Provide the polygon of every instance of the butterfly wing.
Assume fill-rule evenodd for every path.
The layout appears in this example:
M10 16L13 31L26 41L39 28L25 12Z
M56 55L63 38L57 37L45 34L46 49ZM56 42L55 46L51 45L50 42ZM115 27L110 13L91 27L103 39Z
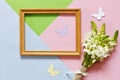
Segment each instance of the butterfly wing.
M99 14L97 17L97 20L101 20L102 18L103 17Z
M92 14L92 18L93 17L97 18L98 14Z
M48 73L51 73L53 70L53 65L52 63L48 69Z
M64 27L63 29L63 33L66 34L68 33L68 31L67 27Z
M101 7L99 7L99 15L102 17L106 16L105 15L105 11L104 13Z
M64 35L62 30L57 30L56 32L62 37Z
M67 27L63 27L63 29L55 31L61 36L62 38L66 33L67 35Z
M54 66L55 65L51 64L48 70L48 73L52 76L54 77L55 76L59 74L60 72L61 71L54 70Z
M102 18L102 16L98 14L94 14L91 16L97 18L97 20L101 20Z
M60 71L54 70L53 71L51 75L52 76L58 76L56 75L60 74Z
M98 12L98 14L94 14L91 16L97 18L97 20L101 20L103 16L104 18L105 14L102 9L103 8L99 7Z

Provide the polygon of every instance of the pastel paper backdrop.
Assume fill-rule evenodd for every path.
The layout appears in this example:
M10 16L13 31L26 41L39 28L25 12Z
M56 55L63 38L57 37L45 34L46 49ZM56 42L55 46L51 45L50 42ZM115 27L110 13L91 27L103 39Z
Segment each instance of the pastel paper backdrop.
M44 50L49 51L76 51L76 16L73 14L62 14L58 15L56 19L44 30L43 30L41 34L38 35L40 39L40 41L38 38L37 42L34 37L35 36L37 36L36 32L29 27L30 26L26 24L25 27L25 49L28 50L32 51L36 50L38 51L42 50L40 51L46 51ZM30 24L34 27L37 27L37 31L39 31L43 28L45 27L41 25L39 25L38 26L36 24L43 24L43 22L44 21L44 22L46 25L46 22L50 20L50 19L55 16L53 14L51 15L44 15L44 16L40 14L38 15L32 15L31 13L31 17L29 16L29 18L28 17L28 16L25 16L25 18L28 18L26 21L29 19L31 20L30 22L29 20ZM44 48L45 44L47 46L45 47L49 47L48 48ZM37 23L34 25L34 21L35 23L37 20ZM34 19L37 18L38 18L38 20ZM42 18L42 19L44 20L40 20ZM44 18L45 16L45 19L44 19L43 18ZM42 39L42 43L41 41Z
M115 1L109 0L62 0L58 1L54 0L49 1L47 0L36 0L32 1L22 0L0 0L0 38L0 55L1 53L0 60L0 64L1 62L0 69L0 80L42 80L40 79L49 80L67 80L67 76L66 78L65 74L67 71L79 69L78 68L81 63L82 59L82 57L65 57L61 56L57 57L20 57L19 48L19 16L18 16L20 7L21 8L66 8L64 7L71 8L81 8L82 12L82 42L85 35L85 33L89 32L91 28L90 21L94 20L98 25L100 29L100 25L104 22L106 22L107 33L111 35L112 37L112 35L117 28L120 31L119 15L120 13L119 5L120 1L118 0L113 0ZM107 58L105 62L95 64L92 68L89 69L88 74L88 76L83 80L119 80L120 78L120 60L119 55L120 49L120 36L118 39L118 44L116 48L112 53L111 57ZM56 69L60 70L62 73L54 78L50 76L47 72L48 67L51 63L56 65ZM98 21L90 16L94 13L97 13L99 5L100 6L101 6L106 14L106 16L100 21ZM54 20L52 20L46 25L50 25ZM36 31L33 29L32 29L32 30Z

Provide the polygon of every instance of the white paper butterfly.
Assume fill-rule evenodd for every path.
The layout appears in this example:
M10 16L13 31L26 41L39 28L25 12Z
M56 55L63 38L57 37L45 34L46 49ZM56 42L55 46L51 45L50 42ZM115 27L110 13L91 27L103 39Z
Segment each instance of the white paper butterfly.
M58 30L55 31L61 36L59 37L62 37L68 33L67 27L63 27L62 29Z
M48 73L52 76L54 77L55 76L61 73L59 72L61 71L54 70L54 65L52 63L48 69Z
M105 11L104 13L101 7L99 7L98 13L94 14L92 14L92 18L93 17L97 18L97 20L101 20L103 16L104 18L105 14Z

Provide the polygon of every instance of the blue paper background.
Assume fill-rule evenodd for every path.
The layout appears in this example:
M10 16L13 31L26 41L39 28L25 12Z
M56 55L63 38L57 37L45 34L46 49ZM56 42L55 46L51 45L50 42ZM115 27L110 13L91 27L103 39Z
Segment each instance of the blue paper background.
M57 57L21 57L20 55L19 46L19 18L18 14L14 12L14 11L4 0L0 0L0 80L68 80L66 74L67 70L68 72L69 70L61 60ZM57 77L52 77L48 74L47 69L49 68L50 64L54 64L56 69L61 71L61 74L56 76Z

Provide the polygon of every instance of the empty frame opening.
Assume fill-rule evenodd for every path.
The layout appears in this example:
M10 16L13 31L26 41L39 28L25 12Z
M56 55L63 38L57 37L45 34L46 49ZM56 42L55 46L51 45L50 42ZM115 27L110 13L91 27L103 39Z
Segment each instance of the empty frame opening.
M75 14L25 14L25 18L24 16L25 21L24 26L25 24L25 51L76 51L76 18Z

